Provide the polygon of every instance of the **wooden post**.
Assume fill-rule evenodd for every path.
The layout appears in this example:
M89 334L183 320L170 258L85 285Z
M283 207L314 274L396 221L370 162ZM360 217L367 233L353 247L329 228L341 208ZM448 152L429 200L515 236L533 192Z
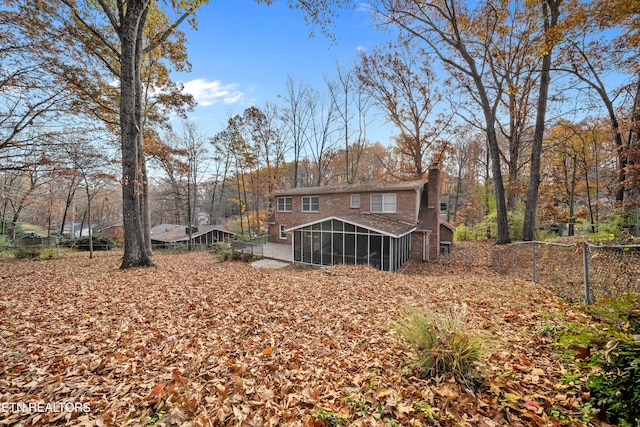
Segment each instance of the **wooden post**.
M537 283L537 258L536 247L536 243L537 242L533 241L532 256L533 265L532 266L532 278L534 283Z

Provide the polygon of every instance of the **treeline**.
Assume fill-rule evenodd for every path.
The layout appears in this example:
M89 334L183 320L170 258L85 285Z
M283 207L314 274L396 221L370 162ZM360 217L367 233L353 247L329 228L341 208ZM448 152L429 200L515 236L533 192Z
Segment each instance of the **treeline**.
M88 222L109 220L112 212L122 208L132 241L122 266L148 265L149 228L153 222L218 222L237 217L242 234L251 227L255 232L273 208L273 192L279 188L421 178L431 162L438 162L444 170L449 219L456 224L492 223L499 244L515 238L534 239L537 223L586 221L594 230L612 208L632 210L640 198L640 158L638 146L640 103L638 8L635 1L521 0L470 2L455 0L378 0L370 3L371 17L398 38L360 53L352 66L339 65L320 89L288 76L278 99L232 115L216 135L205 135L191 122L172 130L168 118L171 112L185 117L195 100L170 79L171 71L188 69L184 34L176 27L199 7L169 9L156 2L140 2L141 10L102 2L54 2L49 5L7 0L0 9L2 77L0 84L0 198L3 229L13 228L23 218L63 226L71 206L83 197ZM349 7L348 1L320 2L296 3L325 30L336 5ZM144 21L139 50L131 51L123 19L136 12ZM370 141L367 131L374 119L390 122L398 132L392 141Z

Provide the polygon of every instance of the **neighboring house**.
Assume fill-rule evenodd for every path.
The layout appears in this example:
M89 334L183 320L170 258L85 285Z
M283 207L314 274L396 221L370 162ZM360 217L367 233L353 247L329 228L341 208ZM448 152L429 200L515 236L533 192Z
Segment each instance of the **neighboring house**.
M167 248L179 245L186 245L189 240L189 235L187 225L167 224L162 224L151 228L151 242L154 247L163 247ZM191 240L193 245L208 247L217 242L230 242L234 234L220 225L206 225L197 227L192 225L191 232Z
M95 233L104 236L111 238L114 243L121 244L124 240L124 228L122 223L116 223L114 224L105 224L96 228Z
M65 225L63 229L63 236L72 239L77 239L83 236L89 236L89 226L81 221L76 221L69 224Z
M292 244L293 262L320 265L349 264L368 264L385 271L396 271L409 257L426 261L437 259L441 245L449 247L453 239L453 227L441 220L440 213L439 168L431 167L427 180L357 185L337 187L307 187L275 192L276 207L270 226L270 242Z

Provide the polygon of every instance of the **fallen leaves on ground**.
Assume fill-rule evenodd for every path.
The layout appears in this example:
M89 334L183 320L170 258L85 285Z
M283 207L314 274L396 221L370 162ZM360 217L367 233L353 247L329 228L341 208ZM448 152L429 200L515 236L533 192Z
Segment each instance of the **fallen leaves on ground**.
M219 263L208 253L155 255L158 268L118 270L118 256L104 256L91 260L78 257L44 261L4 261L0 266L0 404L6 404L0 415L0 425L97 425L233 426L320 425L432 425L513 426L581 425L580 404L589 398L562 382L563 367L549 347L548 338L536 332L545 319L571 312L555 296L532 283L497 275L487 266L468 268L411 262L401 273L384 273L368 267L344 266L322 269L293 267L277 270L256 269L239 262ZM482 385L473 391L449 378L422 379L411 365L414 355L389 326L411 309L442 311L465 302L472 311L472 328L486 337ZM91 410L29 411L15 404L80 403Z

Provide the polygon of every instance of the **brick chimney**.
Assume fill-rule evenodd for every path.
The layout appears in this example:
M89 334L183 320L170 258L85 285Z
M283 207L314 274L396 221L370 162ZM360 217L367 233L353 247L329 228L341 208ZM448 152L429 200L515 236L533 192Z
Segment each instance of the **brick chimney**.
M428 223L425 228L433 230L432 231L430 239L429 251L430 259L435 260L439 256L440 240L440 225L441 221L440 216L440 168L439 163L432 163L429 168L428 173L428 180L427 184L428 188L427 194L428 216Z

